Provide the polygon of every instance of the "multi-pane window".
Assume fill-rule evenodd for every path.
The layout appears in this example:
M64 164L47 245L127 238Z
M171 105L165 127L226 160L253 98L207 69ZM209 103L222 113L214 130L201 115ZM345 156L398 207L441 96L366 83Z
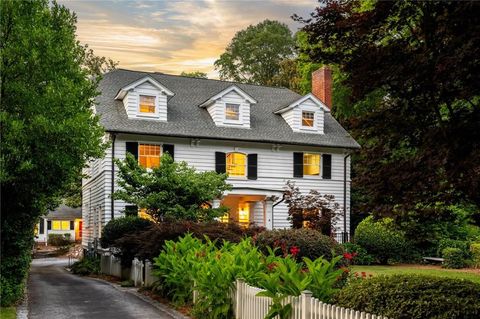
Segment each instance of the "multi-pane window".
M226 173L230 176L245 176L246 174L246 162L247 162L246 158L247 158L245 154L239 153L228 153L226 156Z
M314 127L314 112L306 111L302 111L302 126L307 127Z
M320 175L320 154L314 154L304 153L303 156L303 174L306 175Z
M226 106L226 120L233 120L238 121L240 117L240 105L236 104L231 104L227 103Z
M52 223L52 230L70 230L70 221L66 220L53 220Z
M155 96L152 96L140 95L140 112L143 113L155 113Z
M139 162L140 165L145 168L149 168L158 167L160 164L161 149L160 145L148 144L139 144L139 152L138 156Z

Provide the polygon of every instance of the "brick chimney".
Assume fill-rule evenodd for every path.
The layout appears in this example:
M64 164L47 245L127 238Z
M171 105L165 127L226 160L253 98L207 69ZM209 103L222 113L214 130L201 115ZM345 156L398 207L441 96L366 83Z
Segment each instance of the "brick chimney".
M331 109L332 105L332 87L333 83L332 76L332 72L330 68L326 66L324 66L317 70L312 73L312 93L330 109Z

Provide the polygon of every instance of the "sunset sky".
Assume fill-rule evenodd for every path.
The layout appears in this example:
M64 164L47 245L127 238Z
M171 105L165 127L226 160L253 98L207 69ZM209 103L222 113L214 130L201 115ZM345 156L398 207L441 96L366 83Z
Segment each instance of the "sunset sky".
M210 78L217 78L218 74L214 71L213 63L220 55L236 32L250 25L260 22L265 19L278 20L287 24L294 33L301 26L290 18L293 13L306 17L316 7L316 0L279 0L257 1L236 0L174 1L99 1L59 0L59 2L75 12L78 17L77 31L78 39L84 44L88 44L99 55L105 56L119 62L121 68L178 74L184 71L199 71L206 72Z

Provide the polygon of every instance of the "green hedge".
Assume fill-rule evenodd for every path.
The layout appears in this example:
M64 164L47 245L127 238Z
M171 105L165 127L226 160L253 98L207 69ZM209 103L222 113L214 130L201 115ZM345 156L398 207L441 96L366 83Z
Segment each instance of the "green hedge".
M393 276L379 276L369 279L354 281L342 290L335 296L333 301L336 305L383 316L394 319L480 319L480 285L470 281L429 276L411 275L395 275Z
M407 253L412 251L402 232L398 231L394 229L393 220L389 218L385 218L377 221L371 216L369 216L358 225L355 231L354 238L354 242L366 250L368 254L373 255L378 263L382 264L386 264L390 261L401 261L405 259L407 255Z
M61 234L49 234L48 237L48 244L54 246L61 247L70 245L71 243L70 239L65 236L66 234L65 235Z
M472 263L473 267L478 268L480 268L480 243L472 243L470 246L470 251L472 258Z
M314 260L320 257L331 259L337 255L341 255L343 252L343 248L336 241L329 237L322 234L318 231L312 229L302 228L300 229L284 229L264 231L256 236L255 243L264 254L268 254L268 247L273 249L278 247L277 255L285 255L291 252L292 247L297 247L299 250L296 256L297 260L301 260L304 256Z
M443 252L445 248L457 248L461 250L465 259L469 257L469 246L467 241L457 240L446 238L439 240L439 243L437 251L437 255L440 257L444 257Z
M465 267L465 264L464 253L461 249L457 248L447 247L442 251L442 255L444 259L442 266L445 268L448 268L457 269Z

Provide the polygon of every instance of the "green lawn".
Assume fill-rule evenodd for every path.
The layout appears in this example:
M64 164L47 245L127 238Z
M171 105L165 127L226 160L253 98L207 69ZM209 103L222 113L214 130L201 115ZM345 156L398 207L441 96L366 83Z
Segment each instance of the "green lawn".
M480 272L471 272L460 270L443 269L439 267L432 266L418 265L395 265L391 266L353 266L351 271L359 273L365 272L374 276L377 275L408 274L413 274L430 275L450 278L465 279L480 283Z
M0 310L0 319L15 319L16 317L16 308L14 307L1 307Z

